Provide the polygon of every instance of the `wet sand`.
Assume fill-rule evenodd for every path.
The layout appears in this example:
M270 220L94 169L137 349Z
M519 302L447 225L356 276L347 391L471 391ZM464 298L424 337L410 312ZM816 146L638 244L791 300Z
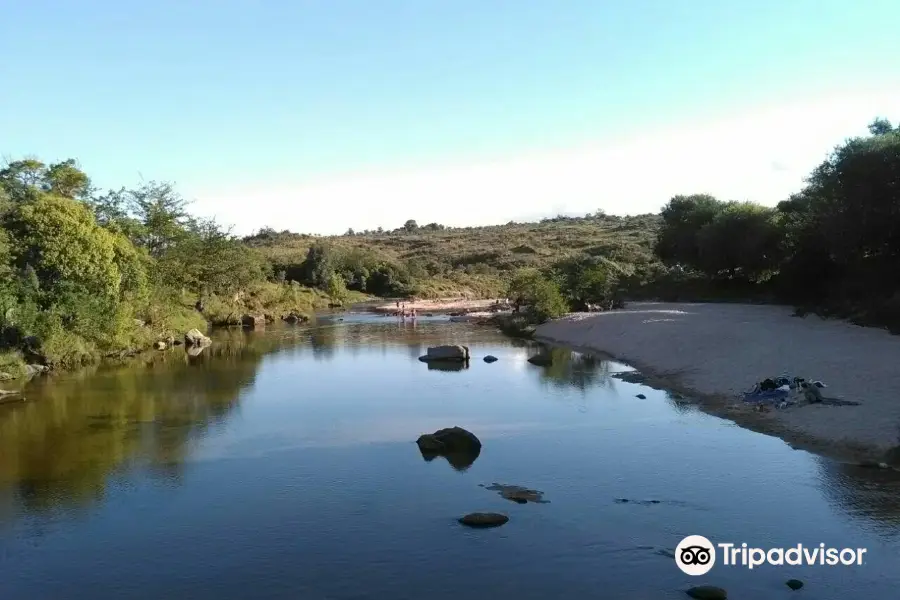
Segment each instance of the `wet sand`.
M652 384L685 393L710 412L723 416L751 429L780 436L793 445L848 460L885 460L885 452L900 444L900 338L878 329L860 327L843 321L793 317L790 307L762 305L663 303L631 303L626 309L601 313L576 313L536 328L539 339L607 354L640 370ZM784 374L826 382L825 397L858 402L858 406L806 404L760 413L740 399L739 395L760 380Z

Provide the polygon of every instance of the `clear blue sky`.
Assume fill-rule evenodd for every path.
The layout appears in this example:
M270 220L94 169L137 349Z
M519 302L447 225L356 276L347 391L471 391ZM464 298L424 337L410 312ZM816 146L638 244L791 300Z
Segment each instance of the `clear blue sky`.
M642 134L664 125L727 115L763 105L777 105L793 97L877 84L900 75L900 3L895 0L640 0L613 2L598 0L401 0L240 1L160 0L153 2L23 0L4 6L0 30L0 153L8 157L35 155L48 161L74 156L102 187L130 186L140 177L175 181L192 195L231 187L247 189L259 184L299 185L324 178L450 162L470 162Z

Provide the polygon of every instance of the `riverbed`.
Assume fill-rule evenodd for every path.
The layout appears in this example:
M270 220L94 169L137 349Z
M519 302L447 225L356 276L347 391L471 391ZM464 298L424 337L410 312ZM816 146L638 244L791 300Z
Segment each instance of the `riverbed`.
M439 599L517 597L685 598L684 589L703 583L725 587L733 600L794 597L785 580L804 580L803 594L815 598L888 597L900 584L900 480L897 473L841 465L702 412L680 397L612 377L630 367L556 348L552 367L537 367L526 362L540 348L467 323L449 323L445 317L404 322L390 317L348 314L307 325L214 333L214 345L192 358L179 348L149 355L137 363L39 379L28 385L25 402L0 406L0 596L3 600L182 598ZM802 545L867 548L863 566L715 567L707 576L691 577L677 569L671 553L682 538L692 534L765 548ZM422 458L414 442L420 434L455 425L467 428L483 441L481 453L469 466ZM466 369L449 369L417 361L429 345L467 343L474 357ZM504 512L511 520L498 529L470 530L455 521L472 510ZM547 503L516 504L485 488L497 482L540 490ZM500 360L490 365L481 359L490 353Z

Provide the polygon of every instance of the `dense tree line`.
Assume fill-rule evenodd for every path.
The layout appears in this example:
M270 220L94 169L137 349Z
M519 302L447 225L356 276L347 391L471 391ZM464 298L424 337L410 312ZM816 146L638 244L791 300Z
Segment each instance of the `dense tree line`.
M727 293L734 290L794 304L801 308L848 317L862 323L883 325L900 331L900 129L882 118L871 122L868 136L850 139L838 147L811 173L803 190L771 209L751 203L723 202L706 195L676 196L662 210L663 225L654 251L669 270L667 284L673 289L681 282L700 277L714 292Z

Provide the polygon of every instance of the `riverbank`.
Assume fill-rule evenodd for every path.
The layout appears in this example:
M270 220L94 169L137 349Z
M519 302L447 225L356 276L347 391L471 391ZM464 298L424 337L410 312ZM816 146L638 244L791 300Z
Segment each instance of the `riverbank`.
M695 399L706 411L730 419L744 427L781 437L795 446L844 459L884 461L887 454L900 443L900 338L883 330L860 327L843 321L825 320L815 316L794 317L789 307L764 305L666 303L632 303L626 309L600 313L576 313L538 327L535 334L541 340L607 354L640 370L652 385L673 389ZM826 382L827 397L859 402L859 406L801 405L761 413L739 399L739 394L761 380L784 373Z
M474 300L462 298L442 298L444 299L420 300L397 300L373 306L371 310L381 313L392 313L398 310L397 302L404 306L407 311L415 309L418 313L439 312L443 313L452 312L457 312L461 314L486 311L492 307L498 306L498 299L484 299Z

